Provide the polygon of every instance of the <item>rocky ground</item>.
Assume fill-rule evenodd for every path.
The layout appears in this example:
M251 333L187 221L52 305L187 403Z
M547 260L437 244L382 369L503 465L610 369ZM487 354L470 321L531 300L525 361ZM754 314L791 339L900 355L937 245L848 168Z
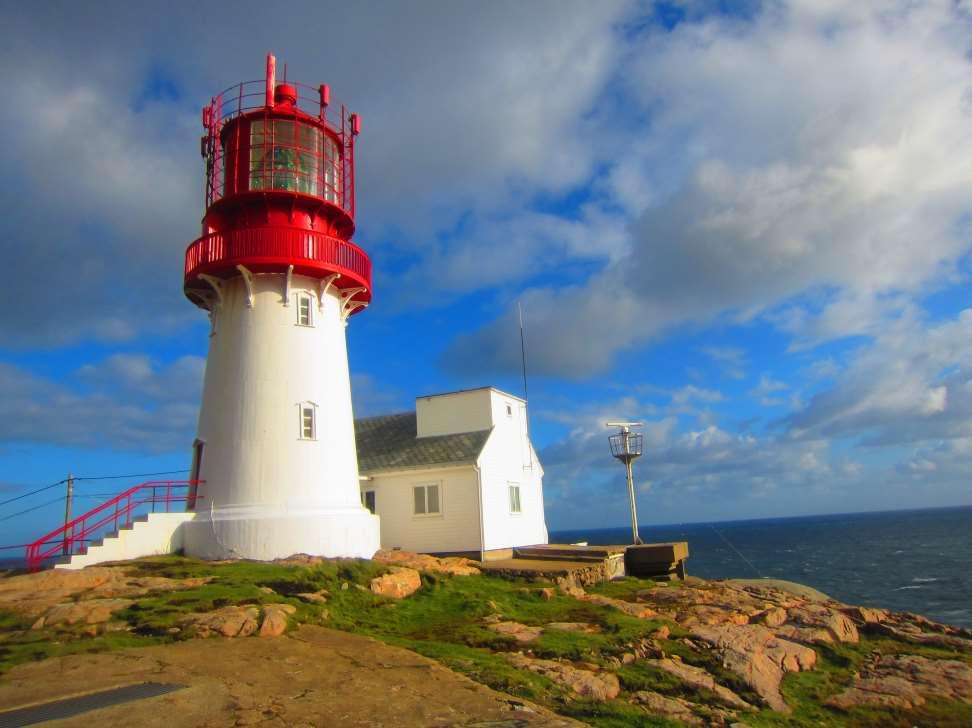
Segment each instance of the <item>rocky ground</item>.
M630 578L584 588L573 582L518 581L481 575L474 562L381 551L374 561L327 560L299 555L270 565L250 562L205 563L176 557L0 578L0 709L127 682L172 681L190 685L184 691L104 710L142 716L136 723L160 724L158 705L165 704L165 722L181 725L440 725L515 726L542 725L663 726L972 725L972 631L931 622L920 616L841 604L803 586L769 581L658 583Z

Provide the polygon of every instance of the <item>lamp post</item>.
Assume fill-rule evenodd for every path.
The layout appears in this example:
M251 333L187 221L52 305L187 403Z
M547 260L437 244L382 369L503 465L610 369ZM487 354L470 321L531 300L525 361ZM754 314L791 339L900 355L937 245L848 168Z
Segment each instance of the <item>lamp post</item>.
M619 427L620 431L609 436L609 440L612 456L625 464L629 497L633 538L633 543L637 545L644 543L639 538L633 474L633 461L643 454L643 437L641 433L632 432L630 428L641 427L641 423L631 422L607 422L607 427Z

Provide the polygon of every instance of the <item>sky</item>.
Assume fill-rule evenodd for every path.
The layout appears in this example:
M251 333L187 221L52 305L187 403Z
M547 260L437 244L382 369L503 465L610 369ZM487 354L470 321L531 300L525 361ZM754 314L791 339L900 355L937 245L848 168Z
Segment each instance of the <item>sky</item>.
M732 2L440 2L28 3L0 0L5 25L1 47L0 239L6 276L0 288L0 501L74 475L130 475L188 468L208 344L207 319L181 295L184 248L198 236L203 204L200 108L227 85L262 77L268 50L305 84L324 83L363 120L357 147L357 242L375 263L373 304L347 328L356 415L411 410L415 396L487 384L522 394L516 304L524 310L532 436L545 470L546 515L549 529L624 527L628 518L623 469L608 453L606 420L643 421L646 455L635 464L640 521L648 524L972 504L972 1ZM63 517L60 486L0 507L0 545L36 538ZM142 478L79 481L77 510Z

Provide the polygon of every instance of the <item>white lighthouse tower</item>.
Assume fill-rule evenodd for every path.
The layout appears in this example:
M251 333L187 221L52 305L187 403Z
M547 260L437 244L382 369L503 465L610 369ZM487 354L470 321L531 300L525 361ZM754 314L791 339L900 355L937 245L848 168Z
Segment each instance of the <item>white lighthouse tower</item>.
M185 292L190 301L209 312L212 327L191 479L201 481L190 502L197 516L186 526L185 553L206 558L274 559L297 553L370 558L379 547L379 519L361 506L345 330L350 315L361 311L371 299L371 263L366 253L350 241L354 228L354 142L360 130L359 117L331 104L329 87L276 82L275 59L270 55L265 81L241 83L216 96L204 110L202 151L207 161L206 204L202 235L186 251Z

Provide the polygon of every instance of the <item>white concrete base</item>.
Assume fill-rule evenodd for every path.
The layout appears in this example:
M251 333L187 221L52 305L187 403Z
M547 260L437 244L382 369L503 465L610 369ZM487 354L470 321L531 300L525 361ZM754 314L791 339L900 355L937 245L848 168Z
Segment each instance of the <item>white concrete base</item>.
M102 544L90 546L86 553L72 555L66 563L56 564L55 569L75 570L100 563L133 559L146 556L168 554L173 553L183 548L183 539L185 532L185 524L193 520L195 514L191 512L155 513L148 515L147 520L137 521L129 528L121 529L116 535L103 539Z
M344 509L294 505L263 504L226 506L209 511L200 511L185 530L184 547L186 555L206 559L242 558L267 561L301 553L329 557L349 557L370 559L380 547L379 518L362 507Z

